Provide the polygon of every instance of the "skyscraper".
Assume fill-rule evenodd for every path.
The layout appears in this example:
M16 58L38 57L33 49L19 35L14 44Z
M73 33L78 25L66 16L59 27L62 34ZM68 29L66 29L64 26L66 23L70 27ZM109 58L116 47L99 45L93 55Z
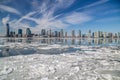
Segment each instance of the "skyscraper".
M72 30L72 35L73 39L75 36L75 32L76 31Z
M117 38L117 33L115 33L114 36L114 38Z
M108 37L107 36L107 32L104 32L103 35L104 38Z
M103 35L102 31L98 31L94 33L94 37L97 38L102 38L103 36Z
M113 36L113 35L110 31L108 34L109 39L110 38L114 37Z
M120 32L118 32L118 38L120 38Z
M42 29L41 31L41 35L44 36L46 35L46 33L45 29Z
M27 37L31 37L32 35L31 36L31 32L30 28L27 28L26 31L26 35Z
M56 30L54 33L54 37L58 37L58 32Z
M8 22L6 25L6 37L10 37L10 28Z
M89 30L88 34L88 38L91 38L91 30Z
M62 37L64 37L64 32L62 28L60 32L60 37L64 38Z
M94 31L92 34L92 38L94 38Z
M22 37L22 29L18 29L18 37Z
M79 30L79 37L81 37L81 30Z
M69 37L67 36L67 32L65 32L65 38Z
M51 30L50 28L49 37L52 37Z

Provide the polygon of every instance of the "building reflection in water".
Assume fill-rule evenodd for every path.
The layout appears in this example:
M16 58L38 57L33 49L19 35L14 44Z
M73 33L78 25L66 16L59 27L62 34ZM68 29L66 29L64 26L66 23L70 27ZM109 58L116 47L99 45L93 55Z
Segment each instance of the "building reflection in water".
M15 42L15 38L10 38L5 41L7 42Z
M23 40L24 39L19 39L16 41L21 43Z
M81 39L78 39L78 45L81 45Z
M118 44L120 44L120 37L118 40Z
M46 39L42 39L41 42L42 43L46 43Z
M112 39L108 39L108 43L112 43Z
M75 45L75 39L72 39L71 45Z
M37 43L36 42L48 44L50 45L51 44L56 44L69 45L69 44L72 45L99 45L104 44L102 45L111 44L120 44L120 39L114 39L110 38L112 39L105 38L99 39L100 38L95 38L91 39L93 38L89 39L62 39L58 38L52 39L46 39L48 38L44 39L46 38L42 39L28 38L23 38L25 39L20 38L22 39L8 38L10 39L3 39L5 40L1 41L3 43L0 43L0 44L4 44L5 42L10 43L20 42L21 43L35 43L33 42Z
M106 44L107 42L107 40L105 39L103 39L103 44Z
M31 43L33 40L33 38L26 38L26 43Z
M91 39L88 39L88 45L91 45L92 41Z
M65 45L68 45L68 42L67 41L69 40L65 39Z

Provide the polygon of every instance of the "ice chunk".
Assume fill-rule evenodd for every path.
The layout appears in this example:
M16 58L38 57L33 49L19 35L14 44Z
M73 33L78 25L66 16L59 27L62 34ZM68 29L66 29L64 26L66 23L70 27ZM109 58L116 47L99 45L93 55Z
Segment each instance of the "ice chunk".
M3 67L5 68L0 72L0 75L5 75L13 72L13 68L11 68L7 66Z
M44 77L46 78L42 78L41 80L49 80L48 77Z
M109 74L103 74L102 76L107 80L113 80L111 75Z
M76 67L72 67L69 74L72 75L73 75L79 71L79 67L77 65Z

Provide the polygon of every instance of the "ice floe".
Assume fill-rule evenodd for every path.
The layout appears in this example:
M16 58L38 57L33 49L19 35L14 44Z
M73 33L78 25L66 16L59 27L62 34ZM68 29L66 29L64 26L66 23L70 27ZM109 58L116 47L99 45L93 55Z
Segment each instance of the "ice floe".
M15 42L17 43L4 43L6 44L0 46L0 80L120 80L120 47L111 45L106 47L107 46L91 46L81 45L77 46L71 45L51 44L52 45L44 44L40 44L36 42L34 43L29 44L25 43L19 43Z

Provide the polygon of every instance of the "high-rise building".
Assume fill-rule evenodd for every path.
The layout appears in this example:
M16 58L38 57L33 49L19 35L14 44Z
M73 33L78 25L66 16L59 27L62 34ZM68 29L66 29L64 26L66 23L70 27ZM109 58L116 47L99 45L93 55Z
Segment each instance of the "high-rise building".
M75 32L76 31L72 30L72 35L73 39L75 36Z
M99 33L99 38L103 38L103 32L102 31L98 31Z
M26 31L26 35L27 37L31 37L32 36L30 28L27 28Z
M22 29L18 29L18 37L22 37Z
M81 37L81 30L79 30L79 37Z
M94 32L94 37L97 38L98 38L98 32Z
M50 28L49 38L50 37L52 37L51 30Z
M120 32L118 32L118 38L120 38Z
M64 37L64 32L62 28L60 32L60 37L64 38L62 37Z
M8 22L6 25L6 37L10 37L10 28Z
M92 38L94 38L94 31L92 34Z
M88 34L88 38L91 38L91 30L89 30Z
M11 31L9 37L14 37L14 33L15 32Z
M117 38L117 33L115 33L114 37Z
M67 39L68 35L67 37L67 32L65 32L65 36Z
M48 37L49 35L49 31L47 29L46 34Z
M16 37L15 32L13 32L13 36Z
M111 38L113 37L113 35L110 31L110 33L108 33L108 37Z
M107 36L107 32L104 32L103 34L103 38L106 38Z
M58 37L60 37L60 32L58 32Z
M97 38L102 38L103 36L103 35L102 31L98 31L94 33L94 37Z
M42 29L41 31L41 35L44 36L46 35L46 33L45 29Z
M58 37L58 31L55 31L54 33L54 37Z

